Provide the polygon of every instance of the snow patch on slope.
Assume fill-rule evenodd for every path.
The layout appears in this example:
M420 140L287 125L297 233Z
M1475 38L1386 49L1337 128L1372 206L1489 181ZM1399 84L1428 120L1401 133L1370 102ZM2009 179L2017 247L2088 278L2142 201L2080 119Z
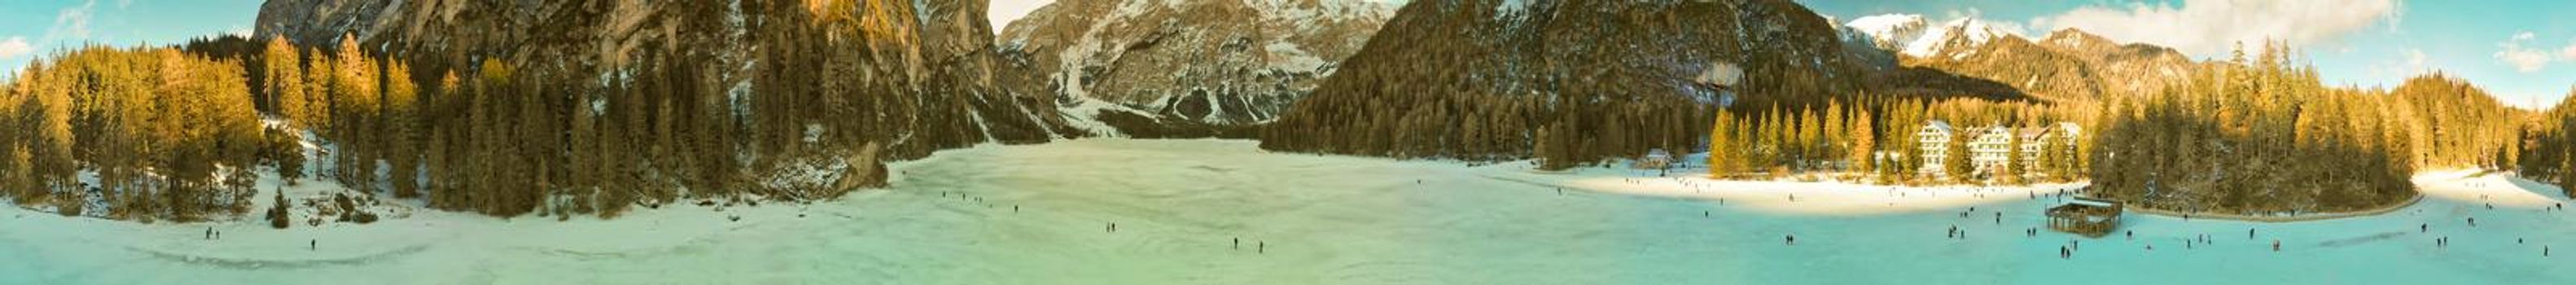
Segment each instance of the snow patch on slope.
M1101 113L1114 111L1122 111L1140 114L1152 114L1148 112L1144 112L1125 107L1118 104L1085 96L1072 96L1066 106L1060 109L1060 114L1069 126L1103 137L1124 137L1125 135L1117 129L1097 119Z
M1323 26L1318 23L1326 21L1337 22L1365 19L1382 19L1389 18L1393 8L1392 4L1369 1L1349 0L1334 0L1310 2L1299 0L1254 0L1249 3L1251 7L1273 20L1288 20L1294 23L1297 31L1310 31Z
M1494 8L1496 17L1512 18L1522 16L1531 4L1531 0L1504 0Z

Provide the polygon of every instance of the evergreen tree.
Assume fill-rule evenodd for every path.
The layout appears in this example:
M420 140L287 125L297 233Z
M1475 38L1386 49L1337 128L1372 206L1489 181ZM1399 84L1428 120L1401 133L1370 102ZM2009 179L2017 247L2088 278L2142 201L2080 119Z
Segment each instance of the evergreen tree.
M1812 165L1820 161L1818 155L1821 151L1823 143L1821 120L1818 113L1812 109L1801 109L1797 117L1795 137L1791 142L1796 146L1790 148L1795 153L1792 157L1797 170L1804 171L1812 169Z
M2017 133L2007 132L2007 147L2004 151L2006 155L2004 164L1996 170L1993 176L2002 183L2006 185L2026 185L2024 177L2026 163L2021 159L2025 157L2022 150L2023 140Z
M280 36L269 40L263 55L266 59L262 71L267 80L262 92L276 102L270 102L270 106L276 106L276 112L292 124L299 125L312 118L304 117L309 108L305 93L307 81L302 66L302 58L295 47Z
M1740 147L1735 145L1731 137L1735 128L1731 113L1721 109L1717 116L1717 122L1713 124L1710 133L1707 165L1712 178L1723 179L1736 170L1733 165L1739 160L1734 155Z
M1861 173L1868 173L1877 167L1876 155L1877 147L1877 139L1873 130L1873 116L1865 109L1856 108L1854 116L1850 121L1851 127L1847 130L1850 147L1847 154L1854 171Z
M333 140L338 149L333 154L335 169L339 171L335 176L342 186L368 193L376 193L377 153L375 138L378 134L376 106L382 95L378 90L377 64L365 56L352 35L344 34L335 57L331 74L330 111L333 122L324 136Z
M381 84L384 88L383 111L379 117L384 121L381 130L383 153L389 156L391 184L396 197L401 198L417 197L420 158L417 133L419 121L418 117L419 91L413 81L409 65L401 61L389 61Z
M1838 101L1829 101L1821 122L1823 128L1816 144L1820 148L1814 155L1813 160L1820 164L1830 164L1834 161L1844 157L1843 151L1849 147L1848 142L1845 137L1847 129L1844 108ZM1843 167L1852 167L1848 164Z
M1948 178L1957 183L1976 183L1975 168L1973 164L1973 154L1968 146L1970 140L1973 140L1975 131L1967 129L1963 129L1953 135L1944 147L1945 151L1943 166L1943 172Z

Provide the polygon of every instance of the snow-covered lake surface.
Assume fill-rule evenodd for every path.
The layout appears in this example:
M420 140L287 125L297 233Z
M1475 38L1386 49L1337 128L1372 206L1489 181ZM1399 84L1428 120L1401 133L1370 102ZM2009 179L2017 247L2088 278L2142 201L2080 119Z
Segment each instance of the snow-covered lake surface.
M2576 214L2544 210L2565 199L2553 188L2497 177L2445 171L2418 177L2431 194L2413 206L2380 216L2293 223L2254 223L2127 215L2122 234L2089 240L2045 230L2041 211L2055 200L2029 196L2061 187L1904 189L1820 183L1698 181L1614 168L1537 174L1522 164L1486 165L1262 152L1250 141L1089 139L1028 146L991 146L943 152L925 160L899 164L896 185L829 202L725 209L673 205L609 221L525 217L513 220L431 211L372 225L331 225L271 231L255 220L210 225L225 232L223 240L203 240L208 224L139 224L62 217L13 208L0 209L0 284L1476 284L2576 284L2575 256L2542 257L2543 247L2576 248ZM2057 248L2081 239L2073 259L2059 259ZM1968 233L1964 240L1943 237L1952 225ZM2213 243L2184 243L2205 233Z

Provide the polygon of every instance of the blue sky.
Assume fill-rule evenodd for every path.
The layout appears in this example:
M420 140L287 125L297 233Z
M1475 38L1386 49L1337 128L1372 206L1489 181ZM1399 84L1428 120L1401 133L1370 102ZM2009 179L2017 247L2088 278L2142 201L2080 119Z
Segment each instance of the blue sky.
M1893 13L1921 14L1938 21L1971 16L2017 27L2038 36L2059 27L2081 27L2122 42L2142 42L2177 47L2197 57L2225 56L2224 43L2238 38L2253 41L2268 38L2291 40L2332 84L2391 87L2409 76L2437 70L2468 79L2516 106L2545 106L2557 103L2576 85L2576 19L2562 14L2576 10L2576 0L2465 0L2461 1L2351 0L2093 0L2061 1L2023 0L1797 0L1819 12L1843 20L1869 15ZM0 0L0 71L1 77L13 76L30 60L58 50L90 43L123 46L176 43L197 36L250 31L260 0ZM992 0L992 17L997 27L1052 0Z
M1860 0L1797 0L1816 11L1845 21L1862 16L1891 13L1920 14L1937 22L1966 16L2021 26L2029 36L2039 36L2061 27L2084 28L2121 42L2142 42L2175 47L2202 59L2227 56L2224 43L2239 39L2255 43L2265 38L2289 40L2319 71L2329 84L2391 87L2414 75L2439 71L2472 81L2512 105L2543 108L2562 100L2576 84L2576 17L2567 16L2576 9L2576 1L2556 0L2501 1L2497 0L2427 1L2381 0L2262 0L2052 1L1962 0L1934 1Z
M13 77L31 60L61 50L88 44L123 46L175 44L199 36L251 31L261 0L6 0L0 2L0 71L0 77Z

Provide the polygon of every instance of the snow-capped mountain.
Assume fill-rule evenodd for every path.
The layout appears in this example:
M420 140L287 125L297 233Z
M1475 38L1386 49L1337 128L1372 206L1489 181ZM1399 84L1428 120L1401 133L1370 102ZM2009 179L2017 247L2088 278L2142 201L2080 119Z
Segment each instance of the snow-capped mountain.
M1991 22L1974 18L1959 18L1932 24L1924 16L1912 14L1883 14L1858 18L1843 24L1841 28L1847 38L1866 42L1880 49L1898 52L1906 56L1921 58L1944 56L1955 58L1967 56L1977 48L1997 38L2020 36L2019 32L1995 25Z
M1916 39L1921 38L1928 27L1928 23L1923 16L1910 14L1884 14L1857 18L1843 25L1849 35L1858 40L1865 41L1878 48L1888 50L1903 50Z
M1876 51L1859 50L1854 52L1888 65L1930 68L1954 74L1993 81L2038 97L2067 100L2088 100L2107 93L2130 93L2150 91L2163 85L2165 79L2177 77L2192 63L2187 57L2168 48L2144 44L2123 44L2078 30L2068 29L2051 32L2043 39L2033 40L2017 31L1989 21L1972 18L1960 18L1934 23L1917 14L1886 14L1862 17L1842 24L1840 28L1850 46L1874 47Z
M1997 28L1984 21L1972 18L1962 18L1949 21L1931 28L1905 46L1903 53L1909 56L1920 57L1946 56L1956 58L1970 55L1965 53L1970 52L1998 37L2019 36L2017 33Z
M1390 5L1362 0L1071 0L1054 2L1009 25L1001 35L999 49L1024 73L1015 90L1053 96L1064 117L1076 127L1099 135L1153 137L1217 135L1212 131L1269 122L1315 87L1316 81L1336 71L1340 61L1358 50L1393 13Z

